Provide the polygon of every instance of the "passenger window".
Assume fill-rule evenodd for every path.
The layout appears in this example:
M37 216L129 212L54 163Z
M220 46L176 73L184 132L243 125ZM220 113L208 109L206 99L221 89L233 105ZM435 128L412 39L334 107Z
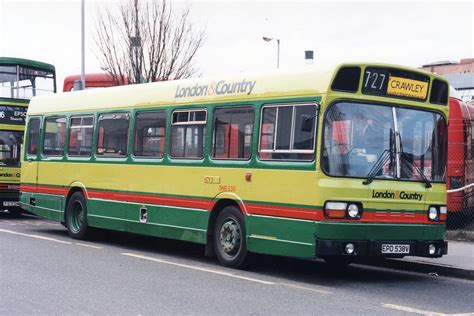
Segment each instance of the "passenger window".
M47 117L45 120L44 138L43 147L43 154L46 156L62 156L64 153L64 148L66 128L66 117Z
M262 110L262 122L260 132L260 140L259 155L260 159L273 160L301 160L310 161L314 159L315 136L317 117L317 108L316 104L297 104L291 105L265 106Z
M88 157L91 155L92 149L93 125L94 119L92 116L81 116L77 117L71 117L70 124L70 133L68 151L69 156L83 156Z
M27 151L28 155L37 155L37 151L39 143L40 123L40 119L38 118L32 118L29 120L28 129L28 144Z
M171 144L170 153L171 157L180 158L199 159L203 157L203 153L205 140L205 132L207 120L207 112L204 110L198 110L182 111L174 111L172 117Z
M142 112L137 114L135 121L134 144L134 155L138 157L155 158L162 158L164 154L165 134L167 116L165 111L158 111L156 112Z
M127 155L128 145L129 125L130 115L127 113L117 113L113 114L103 114L99 116L97 147L97 155L106 157L124 157Z
M250 107L234 107L232 108L220 108L215 111L215 115L213 141L212 157L216 159L249 159L251 154L251 149L254 115L254 110Z

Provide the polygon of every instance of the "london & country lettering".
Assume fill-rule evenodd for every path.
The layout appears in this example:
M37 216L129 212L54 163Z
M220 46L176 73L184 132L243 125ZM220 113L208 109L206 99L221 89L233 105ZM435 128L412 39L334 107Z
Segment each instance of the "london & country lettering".
M374 191L372 192L372 196L373 198L382 199L395 199L410 200L414 200L421 201L423 195L418 193L408 193L404 191L397 191L393 192L385 191Z
M223 80L216 83L214 81L208 84L201 85L197 84L191 87L184 87L178 86L175 93L175 98L195 97L213 95L240 94L245 94L250 95L255 87L256 81L246 81L244 78L242 81L234 82L227 82Z

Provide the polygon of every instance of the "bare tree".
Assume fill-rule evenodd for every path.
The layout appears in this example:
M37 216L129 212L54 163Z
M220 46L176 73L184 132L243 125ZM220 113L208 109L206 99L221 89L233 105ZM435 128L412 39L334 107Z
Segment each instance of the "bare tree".
M97 49L96 53L102 69L113 77L116 84L123 84L123 79L126 75L131 83L152 82L188 78L196 73L194 62L197 51L203 45L205 34L203 29L197 29L189 20L189 7L176 14L168 0L139 1L135 0L127 0L119 6L118 14L113 13L107 7L99 16L94 37Z

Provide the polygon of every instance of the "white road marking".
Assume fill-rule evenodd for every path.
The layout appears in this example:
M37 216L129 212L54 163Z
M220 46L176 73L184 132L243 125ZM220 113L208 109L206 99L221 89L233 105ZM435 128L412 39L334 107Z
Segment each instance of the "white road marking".
M422 315L437 316L474 316L474 313L467 313L449 314L430 311L413 308L394 304L382 304L383 307L394 309L401 311L418 314Z
M200 271L235 278L253 282L269 285L275 285L275 283L258 279L241 276L226 272L217 270L204 268L183 264L173 262L161 259L146 256L130 253L122 253L122 255L143 259L147 260L166 264Z
M80 243L76 243L78 242L74 243L76 245L90 248L97 249L103 249L103 247L96 246L88 244Z
M298 289L308 291L314 292L322 294L332 294L332 292L325 290L310 287L302 286L295 284L282 283L278 283L279 285L283 285L284 286Z
M44 236L30 234L20 233L18 232L1 229L0 228L0 232L8 233L27 237L45 240L60 243L74 245L96 249L103 249L103 247L96 246L88 244L74 242L74 243L66 241L59 240L57 239Z
M56 239L48 237L38 235L26 234L12 231L1 229L0 228L0 232L8 233L17 235L24 236L32 238L40 239L44 240L51 241L59 243L68 244L72 244L71 242L63 241Z

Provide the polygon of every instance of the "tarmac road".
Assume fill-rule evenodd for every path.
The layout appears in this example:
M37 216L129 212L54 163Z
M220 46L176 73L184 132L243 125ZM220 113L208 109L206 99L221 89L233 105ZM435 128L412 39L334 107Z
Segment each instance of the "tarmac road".
M32 217L14 217L0 213L0 315L49 314L90 314L94 315L125 314L327 314L335 315L348 314L404 314L433 315L474 313L474 282L465 280L358 265L352 265L344 269L335 269L322 262L266 256L258 256L250 269L245 271L229 269L220 266L215 259L204 257L202 246L189 243L104 231L88 242L69 239L65 228L59 224Z

